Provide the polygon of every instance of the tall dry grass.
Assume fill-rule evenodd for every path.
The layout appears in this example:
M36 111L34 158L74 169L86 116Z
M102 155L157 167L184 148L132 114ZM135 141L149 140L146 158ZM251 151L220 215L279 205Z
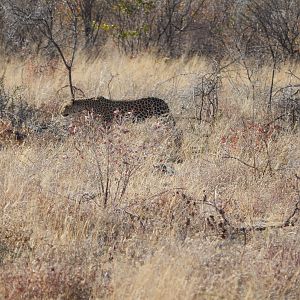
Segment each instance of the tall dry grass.
M114 126L108 135L97 123L87 121L83 127L77 126L75 134L68 133L57 139L54 134L30 133L22 145L4 140L0 152L0 211L1 217L0 240L0 298L7 299L223 299L298 299L300 295L300 256L299 221L292 226L277 228L294 212L299 196L300 139L298 130L291 131L279 126L268 132L261 132L261 127L269 121L265 108L270 79L270 70L253 68L253 76L250 81L243 66L231 65L222 72L222 84L219 97L220 107L218 116L213 124L196 122L192 89L198 85L201 76L212 71L214 66L200 58L165 61L147 54L133 59L116 54L88 62L81 54L77 58L74 71L74 83L89 97L100 95L120 99L156 96L165 99L171 108L183 137L181 150L174 145L174 132L158 120L151 120L138 124L126 123ZM51 65L39 58L6 62L3 58L2 66L5 71L5 86L9 91L19 86L23 99L37 107L53 121L65 122L59 114L60 107L69 100L68 89L59 90L68 82L61 64ZM222 218L217 208L222 208L231 225L237 228L261 225L267 230L250 230L246 235L234 233L222 237ZM276 76L276 87L283 86L296 78L286 73L291 67L296 75L300 72L299 66L283 66ZM179 155L182 162L177 164L173 158ZM205 196L212 205L207 205L203 200Z

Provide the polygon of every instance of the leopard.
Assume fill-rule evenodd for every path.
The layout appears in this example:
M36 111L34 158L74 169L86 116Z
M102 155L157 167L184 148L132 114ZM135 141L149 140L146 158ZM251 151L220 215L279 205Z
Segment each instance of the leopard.
M111 129L114 123L124 119L129 115L129 120L134 123L144 121L149 118L154 117L160 118L160 122L164 123L164 127L171 137L171 141L170 144L173 149L170 154L171 160L178 162L178 154L181 150L183 135L182 130L176 127L176 122L171 112L167 103L163 100L159 98L151 97L142 98L135 100L111 100L101 96L99 97L72 100L70 104L65 105L61 113L65 117L79 114L83 112L91 113L94 116L99 116L103 127L107 129Z
M168 104L163 100L158 98L152 97L148 97L135 100L122 100L124 101L106 99L105 97L95 97L91 98L76 100L72 100L71 104L66 105L63 109L62 114L64 117L85 111L101 116L102 120L105 124L111 124L116 115L123 117L127 115L130 115L134 121L143 121L149 118L153 117L166 116L170 117L173 121Z

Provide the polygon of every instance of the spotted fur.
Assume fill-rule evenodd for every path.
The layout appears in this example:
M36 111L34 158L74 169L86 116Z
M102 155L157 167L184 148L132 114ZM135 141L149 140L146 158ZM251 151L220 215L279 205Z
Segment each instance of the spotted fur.
M64 107L62 114L63 116L67 116L71 114L79 113L83 111L87 111L101 116L104 122L111 123L115 115L122 116L127 114L131 114L134 120L142 121L149 117L156 116L169 115L170 113L169 107L165 101L158 98L151 97L128 101L122 101L110 100L103 97L97 97L99 98L94 98L78 100L72 101L72 103Z

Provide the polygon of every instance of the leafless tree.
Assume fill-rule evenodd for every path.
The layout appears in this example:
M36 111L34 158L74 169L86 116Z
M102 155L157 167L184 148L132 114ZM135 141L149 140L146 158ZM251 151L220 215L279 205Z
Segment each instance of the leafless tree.
M195 18L205 3L205 0L198 1L194 0L170 0L148 1L130 1L106 0L107 8L114 7L106 19L108 24L107 30L112 33L119 47L127 53L134 54L140 51L151 48L159 49L170 56L179 55L184 47L183 38L187 36L188 32L191 28Z
M101 51L101 47L108 37L112 37L119 49L128 54L134 55L145 50L154 49L159 53L173 57L185 54L200 54L220 59L231 56L238 46L247 57L254 56L264 62L266 57L272 58L274 71L282 58L300 58L299 44L300 34L300 0L172 0L39 0L35 1L29 0L25 2L20 0L1 0L0 5L0 25L4 20L2 32L4 43L8 46L10 51L24 49L32 51L34 46L37 51L52 48L52 53L63 53L67 69L72 65L72 49L79 47L85 48L89 54L92 48ZM57 45L63 50L58 52Z
M37 32L42 35L46 42L52 45L59 55L68 73L68 77L71 96L75 99L75 92L72 80L72 70L80 36L79 35L79 13L78 8L75 2L70 0L59 1L55 0L45 1L47 0L40 0L36 1L32 0L26 2L26 3L15 0L5 0L2 6L6 13L6 15L10 20L9 26L13 29L14 26L22 26L27 29L28 32Z
M80 17L82 20L84 30L85 42L85 46L88 47L95 44L98 38L101 27L98 25L102 22L105 12L106 14L105 8L104 1L98 0L76 0L77 6L79 10Z
M299 59L300 55L299 45L300 33L300 0L294 0L286 1L284 0L248 0L247 8L244 14L245 25L251 27L255 33L255 38L265 46L265 50L269 52L272 56L274 58L276 48L279 48L285 56Z

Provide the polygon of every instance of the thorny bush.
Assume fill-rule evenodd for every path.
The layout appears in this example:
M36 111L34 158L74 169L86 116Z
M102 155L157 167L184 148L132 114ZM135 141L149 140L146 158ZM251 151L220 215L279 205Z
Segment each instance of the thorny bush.
M138 138L136 129L137 125L131 122L115 120L112 125L108 127L102 124L100 119L91 115L79 117L72 122L69 127L69 132L73 140L73 144L79 158L87 165L89 170L93 170L94 173L92 179L97 187L97 193L83 193L81 197L83 201L94 200L99 200L104 207L111 206L117 206L126 198L126 194L133 177L137 174L138 170L147 166L147 161L156 160L161 160L165 149L169 142L167 133L167 126L158 122L147 129L146 138ZM146 125L142 123L140 126Z

